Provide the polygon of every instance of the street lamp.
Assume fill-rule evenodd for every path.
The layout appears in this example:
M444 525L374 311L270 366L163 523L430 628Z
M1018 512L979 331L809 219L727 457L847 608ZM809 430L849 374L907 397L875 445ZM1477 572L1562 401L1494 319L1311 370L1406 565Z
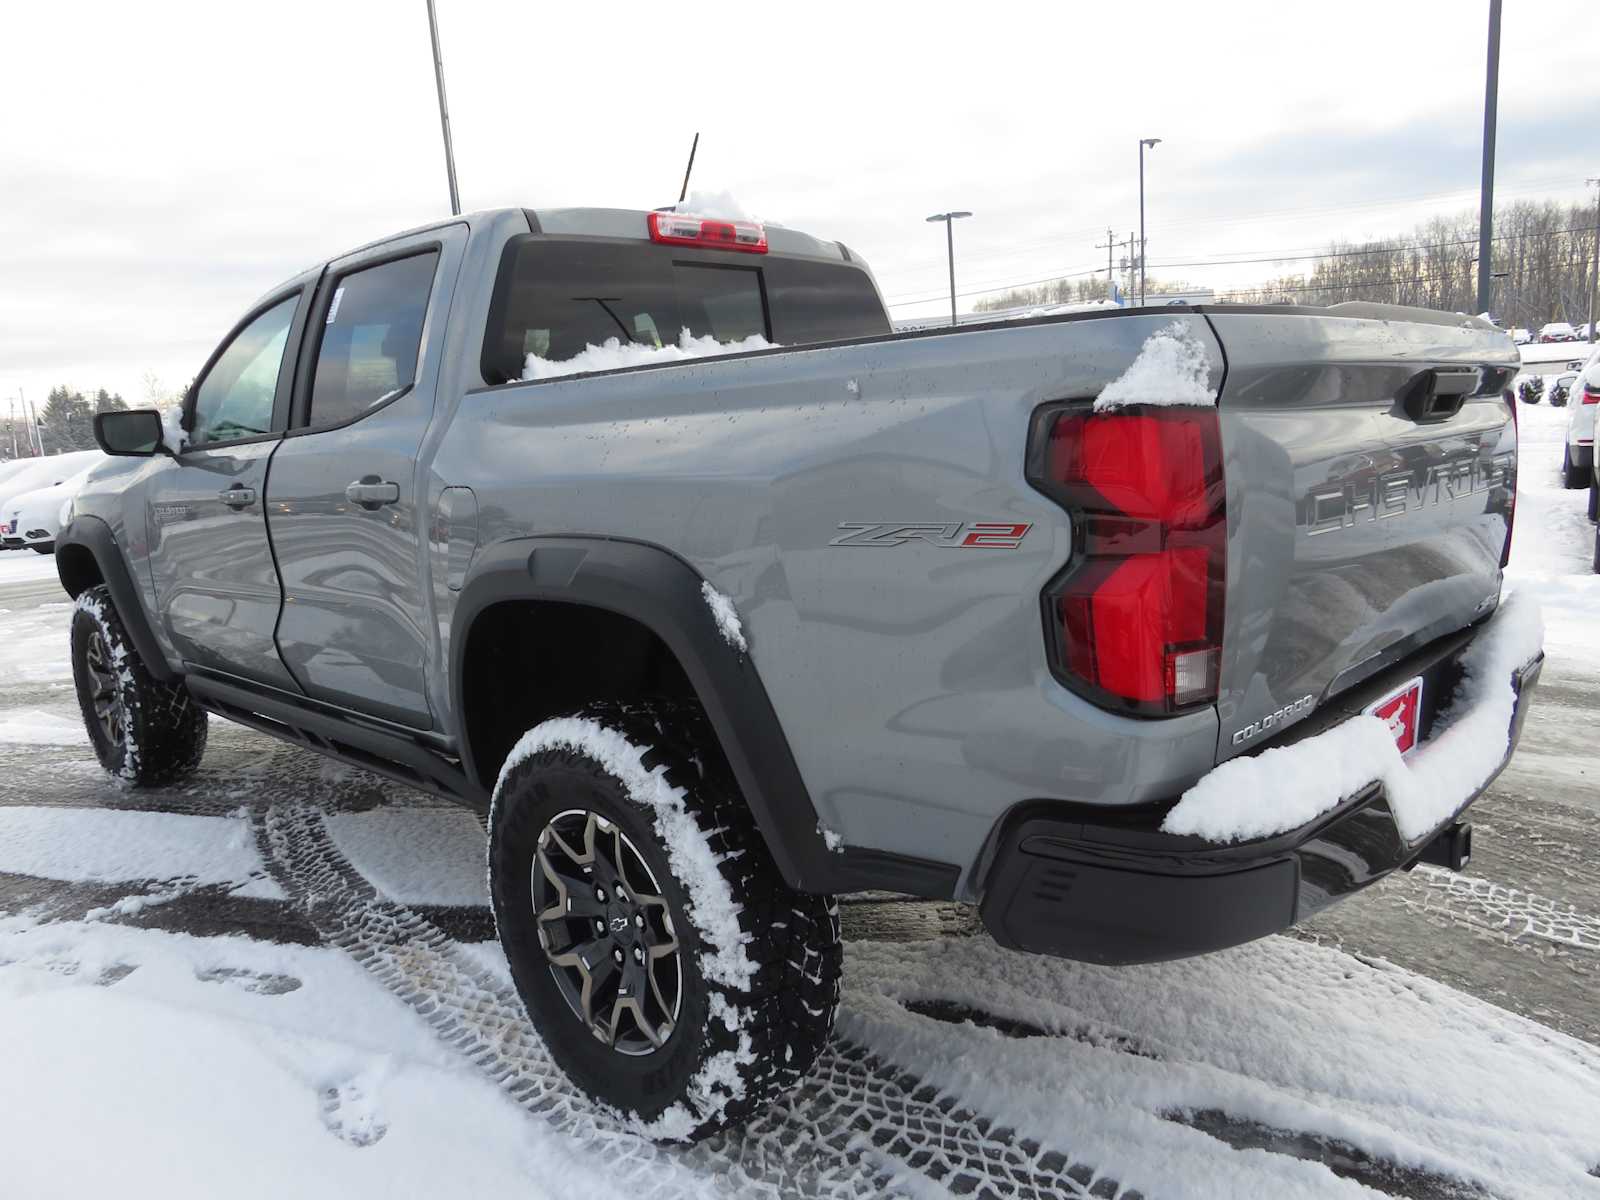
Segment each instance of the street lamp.
M1140 290L1140 305L1144 306L1146 295L1145 248L1145 199L1144 176L1144 154L1147 147L1152 148L1161 142L1161 138L1142 138L1139 142L1140 243L1139 248Z
M949 266L951 317L951 327L957 326L956 291L953 261L953 220L970 217L973 213L966 211L951 211L932 215L926 218L927 222L945 222L947 230L947 250Z

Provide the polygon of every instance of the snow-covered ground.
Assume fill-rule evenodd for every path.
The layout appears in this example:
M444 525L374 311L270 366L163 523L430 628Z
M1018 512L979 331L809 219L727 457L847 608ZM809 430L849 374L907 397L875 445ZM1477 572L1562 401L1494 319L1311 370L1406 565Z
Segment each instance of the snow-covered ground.
M37 586L53 577L49 558L0 554L0 1187L18 1197L146 1196L768 1196L1457 1197L1600 1197L1600 1048L1384 959L1284 936L1188 962L1114 970L999 951L959 908L862 899L846 905L846 991L835 1045L805 1089L748 1130L687 1149L658 1147L611 1123L569 1088L523 1020L484 907L483 829L476 817L218 721L202 774L179 788L134 794L99 773L76 722L64 650L69 607ZM1594 529L1557 477L1564 413L1522 405L1523 455L1510 588L1539 598L1546 617L1547 687L1593 683L1600 579L1587 571ZM1533 952L1584 978L1600 958L1600 915L1555 906ZM1523 745L1576 773L1594 767L1580 714L1554 732L1532 719ZM1488 887L1511 914L1531 911L1499 884L1438 873L1440 887ZM1425 869L1377 889L1430 888ZM1438 940L1449 933L1420 912L1411 919Z

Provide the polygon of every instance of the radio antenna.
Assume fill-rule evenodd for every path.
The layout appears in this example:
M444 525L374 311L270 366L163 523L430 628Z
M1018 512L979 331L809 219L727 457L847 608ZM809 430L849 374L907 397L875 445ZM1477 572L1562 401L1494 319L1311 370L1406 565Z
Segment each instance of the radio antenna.
M685 201L698 143L698 130L694 136L678 204L682 204Z

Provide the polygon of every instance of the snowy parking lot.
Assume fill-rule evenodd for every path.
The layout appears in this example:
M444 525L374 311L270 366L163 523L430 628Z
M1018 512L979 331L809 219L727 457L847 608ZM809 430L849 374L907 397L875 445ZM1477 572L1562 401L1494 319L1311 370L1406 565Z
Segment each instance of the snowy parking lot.
M688 1148L655 1146L614 1123L567 1084L527 1024L495 941L484 888L483 828L473 814L215 719L202 772L179 787L133 793L103 775L81 731L67 657L68 604L46 556L0 554L0 1146L7 1196L705 1196L1600 1197L1600 758L1594 719L1600 708L1600 590L1582 492L1559 487L1564 411L1525 405L1511 588L1541 602L1548 660L1516 760L1474 809L1476 856L1464 876L1425 866L1390 879L1285 935L1205 958L1117 970L1008 953L993 945L964 906L869 896L844 897L845 995L835 1042L804 1089L749 1128Z

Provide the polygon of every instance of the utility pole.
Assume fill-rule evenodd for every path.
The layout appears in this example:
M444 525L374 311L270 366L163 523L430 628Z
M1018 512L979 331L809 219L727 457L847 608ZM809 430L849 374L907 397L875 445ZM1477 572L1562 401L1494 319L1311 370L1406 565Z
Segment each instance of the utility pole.
M1591 342L1600 342L1600 337L1594 327L1597 312L1600 308L1600 177L1586 179L1586 185L1596 186L1595 263L1588 308L1589 335Z
M1502 0L1490 0L1484 113L1483 152L1479 237L1477 306L1479 313L1490 312L1492 299L1492 248L1493 198L1501 17Z
M1116 243L1117 246L1127 248L1127 253L1123 256L1121 265L1125 269L1127 276L1125 283L1125 295L1132 297L1134 290L1134 280L1137 270L1137 261L1134 256L1135 236L1131 231L1128 237Z
M1113 251L1117 243L1114 240L1114 231L1108 226L1107 233L1107 242L1103 244L1095 244L1096 249L1103 248L1107 250L1108 257L1107 280L1107 298L1111 295L1113 275Z
M1144 155L1146 148L1152 148L1161 142L1161 138L1141 138L1139 145L1139 206L1140 218L1139 241L1139 282L1140 306L1144 306L1146 287L1145 254L1146 249L1145 226L1145 202ZM1497 5L1499 0L1493 0Z
M949 269L951 318L952 329L957 326L956 288L953 261L953 223L955 219L971 217L972 213L968 211L952 211L928 216L927 222L945 222L947 230L947 249Z
M457 183L450 123L447 108L444 77L435 10L434 0L426 0L436 79L436 83L446 162L452 215L459 215L461 211Z

